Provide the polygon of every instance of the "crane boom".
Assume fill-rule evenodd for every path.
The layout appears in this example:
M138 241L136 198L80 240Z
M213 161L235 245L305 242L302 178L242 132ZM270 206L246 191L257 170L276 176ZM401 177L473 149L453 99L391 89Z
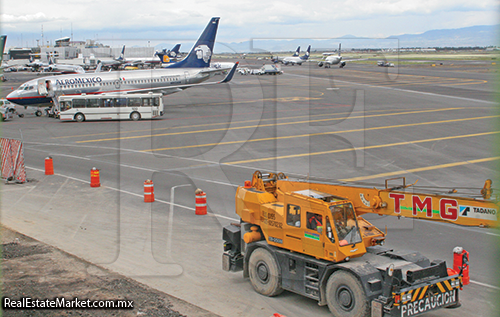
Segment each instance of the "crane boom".
M413 218L434 221L446 222L466 226L494 227L498 226L498 202L490 199L482 199L467 197L462 197L452 194L445 195L433 193L418 193L413 191L411 185L407 186L403 177L403 185L391 189L386 185L384 189L371 188L354 186L329 184L284 180L276 182L278 191L289 192L307 189L311 189L339 196L351 201L358 215L369 213L384 215ZM488 179L482 191L484 197L491 197L491 181Z

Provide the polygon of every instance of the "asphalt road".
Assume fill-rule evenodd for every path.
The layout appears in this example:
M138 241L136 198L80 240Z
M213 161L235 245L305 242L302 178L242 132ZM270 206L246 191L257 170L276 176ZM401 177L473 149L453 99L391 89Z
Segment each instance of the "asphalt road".
M28 177L38 180L24 185L4 186L2 190L2 221L4 225L223 316L270 316L276 312L289 316L330 316L329 310L306 298L286 292L276 298L266 298L254 292L249 281L221 270L222 226L238 220L234 210L235 188L251 177L254 170L283 172L289 176L348 181L381 187L386 177L405 176L409 184L417 181L420 187L466 188L477 196L487 178L497 179L498 154L494 144L498 137L498 112L495 108L495 68L487 65L381 68L374 66L349 64L346 68L319 69L312 63L308 66L283 66L284 74L279 76L236 76L230 84L206 88L193 88L164 97L166 115L160 120L87 122L62 122L48 117L35 117L30 109L20 109L26 116L2 124L2 137L23 139ZM439 310L426 316L492 316L497 302L493 297L500 288L496 267L500 260L497 250L499 233L492 229L470 228L377 216L368 218L381 229L388 227L387 245L394 248L417 250L431 259L444 259L451 265L453 247L460 245L470 252L472 282L461 294L462 307L457 310ZM198 187L207 193L209 216L194 216L194 191ZM2 84L2 97L33 74L8 74L9 81ZM143 183L147 178L154 180L156 203L142 203ZM89 171L94 166L100 169L102 188L89 188ZM44 160L48 155L54 158L55 176L43 176ZM256 66L262 61L241 61Z

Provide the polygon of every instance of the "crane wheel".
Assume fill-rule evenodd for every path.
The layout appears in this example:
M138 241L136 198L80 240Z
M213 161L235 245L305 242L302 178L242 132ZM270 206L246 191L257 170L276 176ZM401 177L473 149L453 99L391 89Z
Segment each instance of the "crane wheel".
M281 279L277 263L275 259L270 252L263 248L258 248L250 254L249 265L249 273L251 284L257 292L263 295L272 297L280 294L283 290L281 286Z
M350 273L343 271L336 271L328 279L326 290L326 297L328 306L332 314L337 317L358 316L362 317L370 315L370 306L367 300L363 287L356 277Z

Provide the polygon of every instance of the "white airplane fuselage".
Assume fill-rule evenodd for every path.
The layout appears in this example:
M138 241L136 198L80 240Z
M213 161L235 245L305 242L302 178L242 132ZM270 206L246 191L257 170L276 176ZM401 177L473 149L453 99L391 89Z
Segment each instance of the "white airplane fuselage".
M122 93L147 92L147 89L159 87L165 87L160 90L163 94L170 94L181 90L181 88L173 88L169 90L168 85L175 86L200 83L209 78L210 74L202 72L203 68L174 68L168 69L137 70L112 72L60 75L34 79L23 84L16 90L10 93L6 98L10 101L17 104L25 106L33 106L38 105L49 104L53 101L50 97L40 94L38 90L38 85L39 81L50 81L53 90L56 94L63 95L79 95L84 93L88 95L94 94L113 93L117 94Z
M291 56L283 58L282 63L286 65L288 64L292 64L292 65L296 64L300 65L307 60L300 58L302 57L294 56Z

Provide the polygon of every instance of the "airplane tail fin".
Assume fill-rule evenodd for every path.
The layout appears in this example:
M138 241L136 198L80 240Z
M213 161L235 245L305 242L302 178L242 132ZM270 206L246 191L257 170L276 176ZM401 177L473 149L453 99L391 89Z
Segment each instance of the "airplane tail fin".
M102 70L102 66L103 66L101 62L99 62L99 64L97 66L95 70L95 73L100 73Z
M341 43L339 43L339 47L338 56L341 56Z
M306 52L302 57L302 59L307 60L309 58L310 54L311 45L309 45L307 50Z
M47 53L48 64L50 65L53 65L54 64L53 55L52 55L48 52Z
M220 18L218 17L213 17L210 21L204 31L199 38L187 56L183 60L166 67L173 68L202 68L209 67L213 51L214 44Z
M0 63L3 59L3 55L6 43L6 41L7 35L3 35L1 36L0 37L0 48L1 52L0 59Z
M178 56L181 45L182 44L176 44L170 51L168 55L170 56L168 57L174 58Z
M300 52L300 47L299 45L295 52L292 56L299 56Z
M117 60L122 61L123 61L125 57L124 58L125 50L125 45L123 45L122 50L119 57L118 56Z

